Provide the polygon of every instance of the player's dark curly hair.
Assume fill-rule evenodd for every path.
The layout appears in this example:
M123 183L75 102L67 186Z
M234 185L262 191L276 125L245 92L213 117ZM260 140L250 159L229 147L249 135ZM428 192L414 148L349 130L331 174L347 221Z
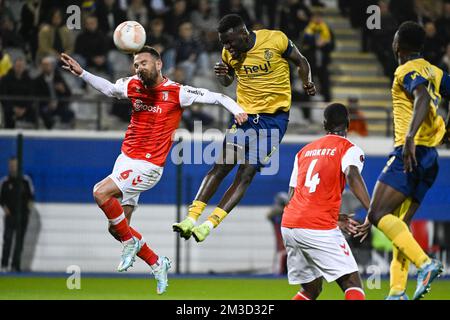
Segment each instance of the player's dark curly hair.
M422 52L425 40L425 31L421 25L415 22L411 21L406 21L399 26L398 33L398 44L400 49L412 52Z
M347 107L342 104L338 103L332 103L325 108L324 113L324 129L328 132L335 132L344 130L348 128L349 124L349 113Z
M239 15L235 14L228 14L223 17L219 22L219 24L217 30L219 33L223 33L230 29L234 29L241 26L245 25L244 21L243 20Z
M148 53L154 57L155 58L161 60L161 56L159 52L154 48L150 46L146 45L142 48L142 49L137 52L134 53L134 55L136 55L142 53Z

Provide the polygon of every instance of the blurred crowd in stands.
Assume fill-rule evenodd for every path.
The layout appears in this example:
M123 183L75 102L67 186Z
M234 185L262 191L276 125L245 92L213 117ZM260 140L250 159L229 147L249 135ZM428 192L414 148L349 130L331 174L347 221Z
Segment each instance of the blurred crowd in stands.
M281 1L201 0L134 0L60 1L44 0L10 1L0 0L0 49L2 53L0 65L1 89L0 94L27 97L40 96L38 107L33 99L2 100L3 118L2 122L4 128L27 127L34 128L39 121L48 130L57 124L59 128L74 128L76 114L64 100L74 94L87 94L85 84L62 73L58 65L59 52L65 52L74 56L84 68L111 80L130 74L130 57L116 51L112 41L112 34L116 26L126 20L135 20L141 23L147 31L147 43L161 51L164 64L164 74L182 83L218 89L212 85L212 65L220 59L221 48L216 30L220 17L232 12L242 16L249 29L274 28L281 29L300 47L304 38L303 49L313 65L313 69L321 85L321 91L326 101L330 100L329 78L326 69L329 59L329 54L319 55L314 51L330 51L331 33L319 14L314 14L311 10L312 6L323 7L322 2L315 0L304 1L298 0ZM81 30L69 30L66 23L68 16L65 9L72 4L78 5L82 11ZM185 113L184 125L191 130L193 120L201 120L207 125L215 121L211 116L199 110L193 109ZM126 123L129 119L130 111L123 102L114 102L110 112ZM307 97L300 92L294 92L294 101L302 101Z
M392 53L392 39L399 25L405 21L414 21L419 23L424 27L426 34L426 40L423 55L429 62L439 67L449 73L450 68L450 0L397 0L393 1L383 0L339 0L339 7L340 11L343 16L349 17L352 27L361 29L362 49L365 52L371 51L375 53L383 66L385 75L392 79L397 64ZM369 30L366 26L367 15L366 10L369 5L376 5L380 8L381 20L381 29L377 29Z
M335 48L335 37L321 10L326 5L318 0L87 0L20 0L14 1L0 0L0 95L37 96L37 100L29 99L1 100L3 113L0 127L9 128L35 128L37 123L46 128L74 128L81 107L67 102L67 98L80 96L87 97L97 95L80 80L62 72L59 66L59 52L66 52L78 60L83 67L112 81L131 73L131 56L118 52L112 41L112 34L116 26L126 20L136 20L145 27L147 34L147 43L161 51L165 75L182 83L204 87L217 91L222 89L213 78L212 65L220 60L221 48L216 30L220 18L229 13L236 13L242 16L249 29L273 28L282 30L300 49L310 62L320 95L318 99L332 101L329 66L332 52ZM392 37L398 25L405 20L413 20L421 22L427 30L428 40L424 57L448 70L450 66L450 1L405 0L385 1L353 0L336 0L342 15L349 18L353 28L362 28L363 51L374 51L382 63L387 76L391 76L396 65L390 50ZM377 4L381 7L382 30L366 30L365 25L366 9L369 4ZM214 116L194 109L184 115L184 125L191 129L193 120L200 119L207 125L214 122ZM70 30L65 23L72 12L67 13L66 8L75 4L81 8L81 29ZM114 102L109 112L126 125L130 116L130 108L124 108L125 102ZM309 97L304 94L294 69L292 69L293 103L308 101ZM304 108L304 118L310 119L310 108ZM231 90L225 93L233 96L235 92Z

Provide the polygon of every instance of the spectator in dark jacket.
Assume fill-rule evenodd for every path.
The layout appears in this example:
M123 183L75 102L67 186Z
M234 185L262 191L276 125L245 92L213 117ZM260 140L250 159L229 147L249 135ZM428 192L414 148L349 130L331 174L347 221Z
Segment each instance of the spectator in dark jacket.
M196 73L203 74L207 72L209 62L208 57L201 44L198 40L194 38L193 27L191 22L183 22L179 28L179 36L175 43L176 59L176 65L184 70L186 81L188 84L192 82L193 77Z
M178 33L179 26L183 23L190 20L190 14L188 11L187 4L186 0L175 0L173 6L170 11L166 13L165 18L165 31L169 33L173 38L177 37Z
M16 272L21 272L21 259L28 222L34 198L34 189L32 181L29 176L23 175L19 184L18 169L18 162L17 158L10 158L8 165L8 176L0 180L0 205L5 213L4 222L4 232L3 236L4 240L2 249L1 268L2 272L7 272L10 264L10 256L13 240L15 237L14 248L11 265L11 271Z
M442 16L436 20L436 25L437 33L440 38L442 43L446 43L450 42L450 0L446 0L446 1L443 5Z
M155 48L161 55L163 62L163 73L168 74L172 73L175 67L175 59L174 40L169 34L165 32L164 20L161 18L154 18L150 24L150 28L147 32L147 38L146 43L151 46Z
M32 92L33 82L28 73L25 58L20 57L15 60L13 67L5 77L1 79L0 86L0 94L21 97L26 97L28 98L32 96ZM5 123L5 128L10 128L23 127L27 128L34 126L36 120L36 116L32 106L32 101L28 100L9 100L3 99L2 101L4 121Z
M443 45L440 38L437 34L435 25L432 21L425 23L424 27L426 36L425 39L423 53L424 58L432 64L436 65L440 63L440 60L443 54Z
M96 2L96 15L98 18L99 29L103 32L108 39L110 39L110 48L114 48L113 39L113 33L116 27L121 23L127 20L126 11L121 10L116 0L100 0Z
M281 8L280 17L280 28L287 36L287 37L295 42L299 40L301 34L308 24L311 16L311 12L307 6L303 2L303 0L288 0L286 5Z
M111 69L107 60L108 46L108 40L104 34L98 29L98 19L95 15L86 16L85 23L85 30L76 38L75 47L75 53L81 56L85 60L87 68L93 68L99 71L102 71L112 75Z
M57 117L60 118L62 127L68 128L73 127L74 121L74 112L69 107L69 103L66 101L62 101L61 99L70 97L71 93L70 89L63 78L59 71L55 68L56 64L55 60L51 57L44 57L41 61L41 74L35 80L34 90L36 96L48 98L48 100L39 103L39 112L46 128L51 129L54 127Z

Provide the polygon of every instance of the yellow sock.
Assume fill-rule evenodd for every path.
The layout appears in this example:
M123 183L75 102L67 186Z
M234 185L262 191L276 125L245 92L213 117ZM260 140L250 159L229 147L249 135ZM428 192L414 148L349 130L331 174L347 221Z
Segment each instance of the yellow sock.
M409 266L410 262L394 245L393 250L393 256L390 267L390 290L389 295L398 295L404 292L406 289L408 277ZM399 217L403 221L410 207L412 200L411 198L407 198L402 204L394 213L394 215Z
M198 220L205 208L206 208L207 204L201 201L196 200L195 199L189 207L188 214L187 216L192 219L196 221Z
M216 207L209 217L207 219L213 224L214 228L216 228L228 214L227 212L222 209L218 207Z
M406 224L399 218L391 214L387 214L382 218L380 220L377 227L392 241L393 245L399 249L407 258L419 268L423 266L425 263L429 263L431 260L425 253L414 238L410 232Z
M401 253L394 245L393 250L393 258L390 267L390 290L389 295L396 295L400 294L406 290L407 281L408 279L409 261L403 253Z

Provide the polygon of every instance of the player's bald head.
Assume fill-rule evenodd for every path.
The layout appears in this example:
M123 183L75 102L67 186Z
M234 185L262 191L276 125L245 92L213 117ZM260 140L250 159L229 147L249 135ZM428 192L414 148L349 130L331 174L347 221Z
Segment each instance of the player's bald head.
M347 129L349 124L349 113L347 107L342 104L338 103L332 103L325 108L324 113L324 129L328 132L335 132L342 131Z

